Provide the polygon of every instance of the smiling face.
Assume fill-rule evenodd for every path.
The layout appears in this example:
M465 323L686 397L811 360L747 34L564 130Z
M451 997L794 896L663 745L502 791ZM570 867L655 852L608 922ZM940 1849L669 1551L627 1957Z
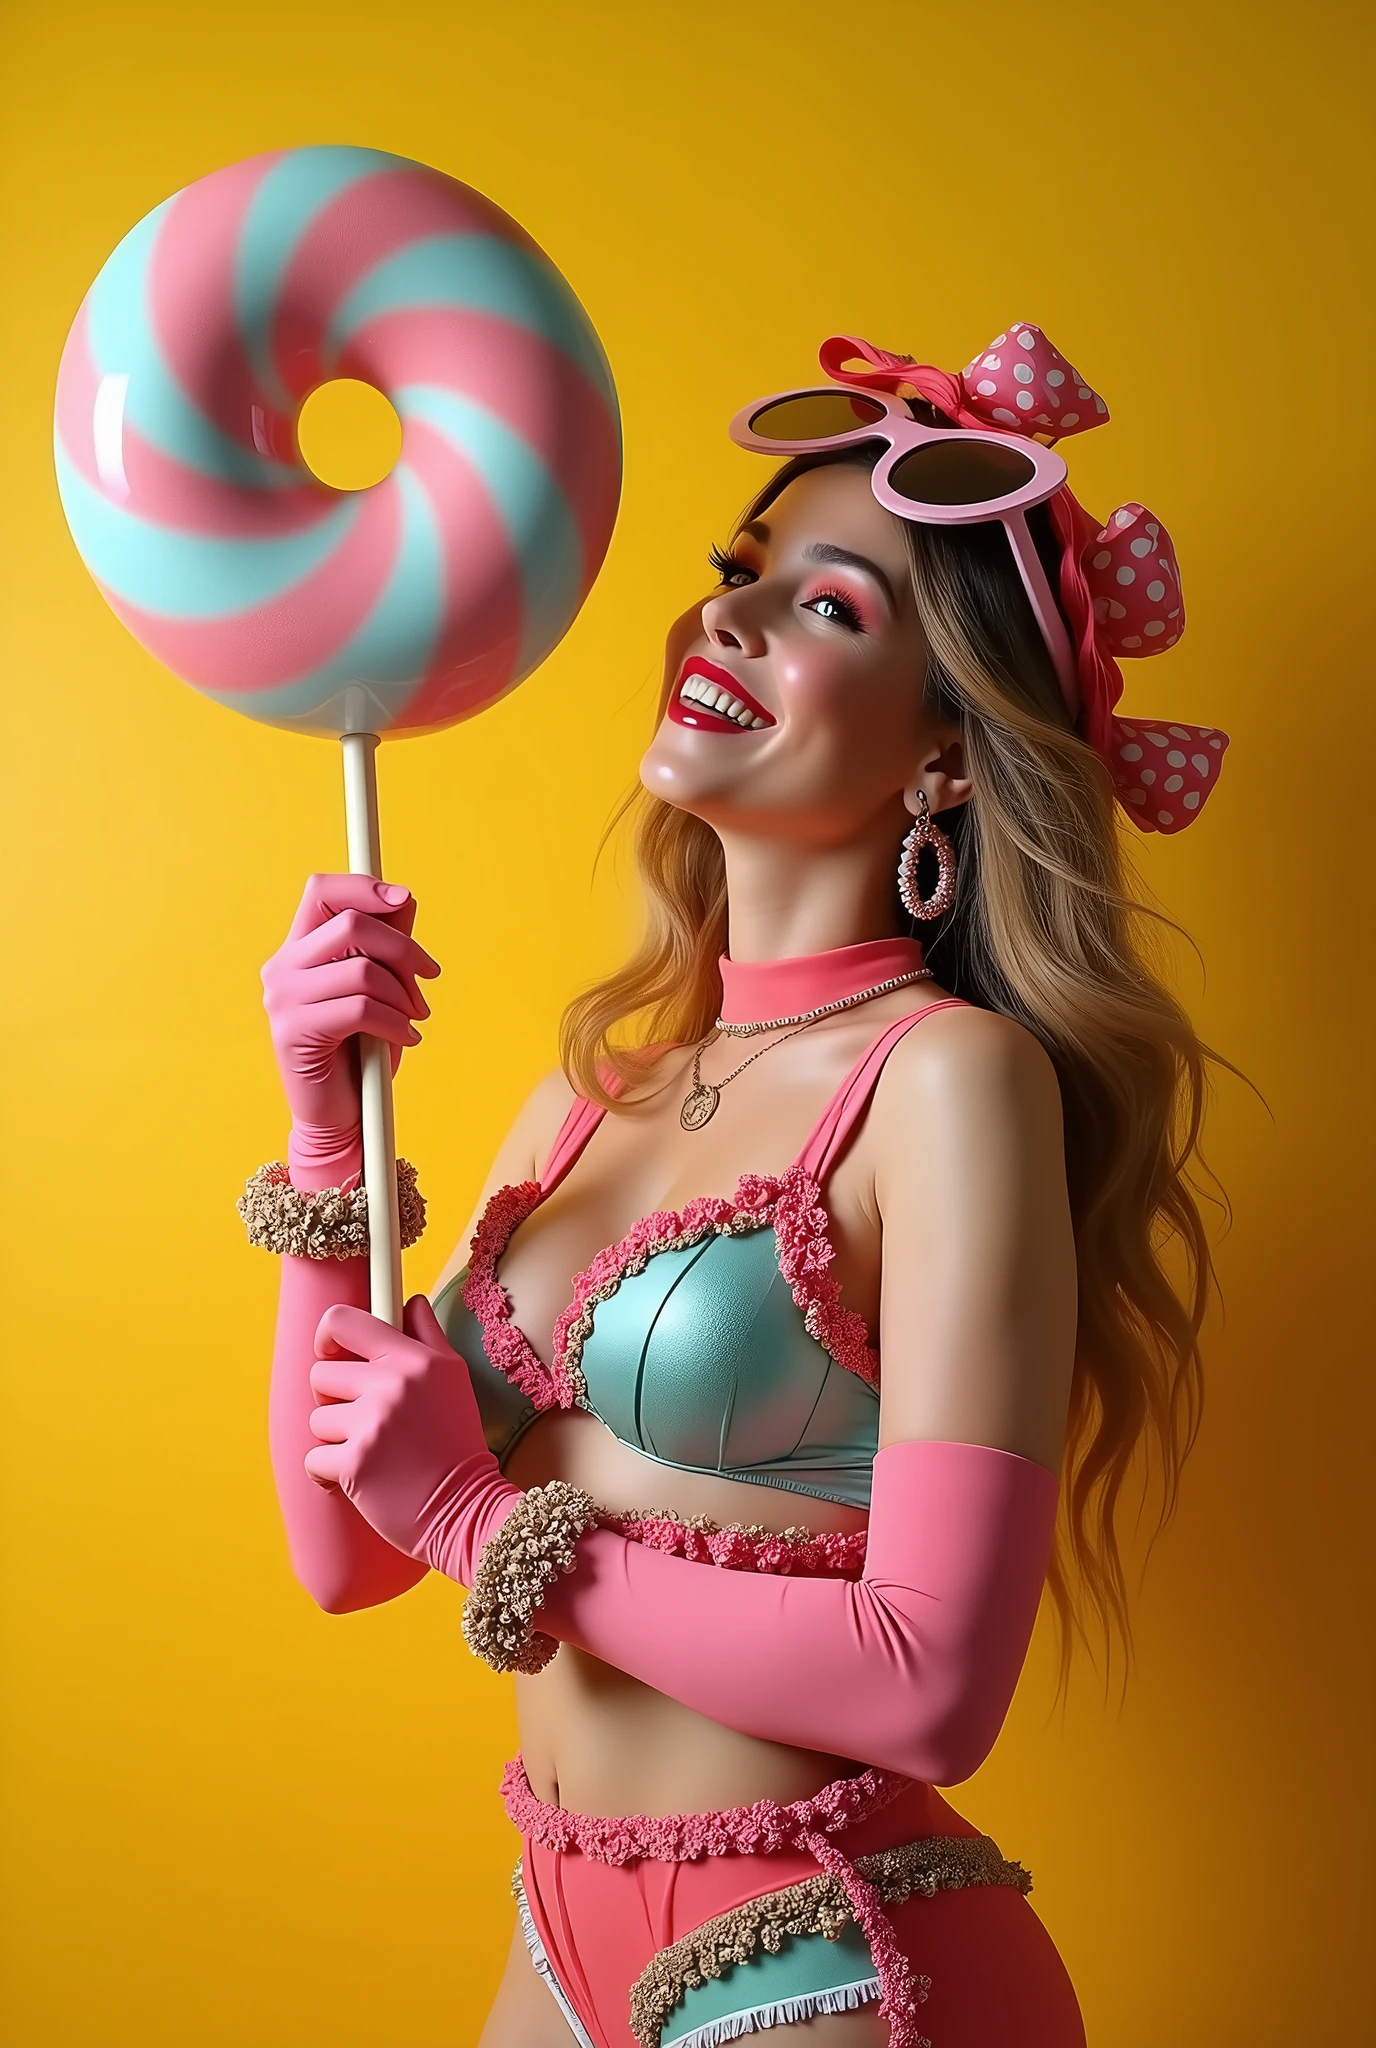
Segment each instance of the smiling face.
M641 780L652 793L721 830L785 838L815 846L837 845L879 829L887 842L903 826L903 790L922 786L934 811L960 800L959 730L929 714L922 701L928 651L912 592L908 555L899 523L874 500L867 467L832 463L797 475L738 536L728 557L714 554L720 587L676 621L666 641L666 712L641 766Z

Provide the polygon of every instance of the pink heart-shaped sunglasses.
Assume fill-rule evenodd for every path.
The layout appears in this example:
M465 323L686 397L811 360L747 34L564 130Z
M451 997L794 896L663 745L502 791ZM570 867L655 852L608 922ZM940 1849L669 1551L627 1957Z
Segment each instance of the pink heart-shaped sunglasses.
M1078 672L1070 639L1024 515L1027 509L1051 498L1067 481L1067 464L1051 448L1023 436L969 428L929 428L913 420L904 402L883 392L833 386L791 390L754 401L735 416L729 430L733 442L747 450L784 457L882 440L888 448L870 473L874 497L888 512L921 524L955 525L997 521L1004 526L1022 581L1072 716L1079 708Z

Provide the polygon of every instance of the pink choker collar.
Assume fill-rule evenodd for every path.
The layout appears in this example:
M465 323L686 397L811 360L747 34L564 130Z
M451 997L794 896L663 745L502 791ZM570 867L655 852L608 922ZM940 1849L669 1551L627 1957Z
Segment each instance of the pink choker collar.
M922 946L914 939L893 936L805 956L758 962L737 962L723 954L719 961L723 985L722 1019L730 1023L750 1023L816 1008L858 993L894 977L914 972L923 965Z

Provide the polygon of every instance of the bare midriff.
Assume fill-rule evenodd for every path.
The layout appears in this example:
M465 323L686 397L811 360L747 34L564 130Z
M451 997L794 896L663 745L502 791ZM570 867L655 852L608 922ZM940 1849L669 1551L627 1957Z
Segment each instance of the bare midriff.
M859 1767L852 1762L751 1738L720 1725L568 1644L542 1674L516 1680L522 1749L533 1790L547 1801L589 1814L664 1813L711 1810L769 1798L783 1803L810 1796L828 1782ZM576 1410L547 1413L528 1429L506 1465L506 1475L522 1488L564 1478L615 1512L652 1508L781 1531L804 1524L814 1532L863 1530L867 1517L858 1509L793 1493L663 1467L620 1442L593 1416Z

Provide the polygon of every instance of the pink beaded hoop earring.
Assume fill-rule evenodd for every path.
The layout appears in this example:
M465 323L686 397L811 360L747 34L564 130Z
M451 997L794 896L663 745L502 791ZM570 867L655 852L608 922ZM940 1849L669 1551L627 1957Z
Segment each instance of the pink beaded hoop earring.
M903 841L898 871L898 890L905 909L917 921L930 921L950 910L955 899L956 865L954 848L950 839L932 820L925 793L918 791L916 801L920 807L909 832ZM938 864L937 882L933 892L925 898L918 892L918 860L924 847L931 847Z

